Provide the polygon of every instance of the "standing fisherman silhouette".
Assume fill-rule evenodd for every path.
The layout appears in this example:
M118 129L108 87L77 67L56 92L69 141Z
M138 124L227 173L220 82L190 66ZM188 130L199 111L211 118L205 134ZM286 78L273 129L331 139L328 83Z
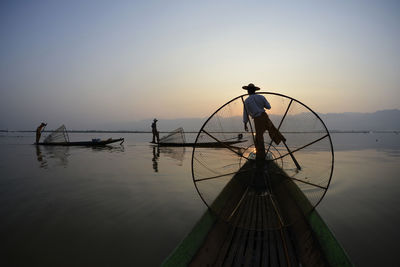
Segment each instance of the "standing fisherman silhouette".
M41 134L44 129L47 125L47 124L43 122L37 127L36 132L36 140L35 144L38 144L41 136Z
M267 129L271 139L277 144L286 141L285 137L277 130L265 111L264 109L271 109L271 106L267 100L263 95L257 94L254 92L261 89L253 84L251 83L246 86L241 87L248 91L249 96L247 98L244 102L243 115L243 119L244 127L245 131L249 131L248 130L247 124L249 120L249 115L253 118L255 126L256 136L255 135L256 158L258 162L263 162L265 158L264 133Z
M159 143L159 133L157 129L157 125L156 124L158 120L155 118L153 121L152 125L151 123L153 137L152 138L152 143L156 143L155 140L156 139L157 139L157 143Z

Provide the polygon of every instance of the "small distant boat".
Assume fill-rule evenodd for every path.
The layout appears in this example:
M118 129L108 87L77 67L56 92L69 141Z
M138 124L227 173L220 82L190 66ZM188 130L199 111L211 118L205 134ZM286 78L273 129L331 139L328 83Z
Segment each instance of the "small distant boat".
M152 144L159 145L157 146L179 147L192 147L194 146L199 147L216 148L220 148L228 146L231 146L235 144L246 142L248 140L242 140L242 135L238 135L238 137L233 138L229 140L226 140L218 142L217 141L213 142L200 142L194 143L190 142L186 142L185 135L185 134L182 127L176 129L167 135L161 138L159 142L149 142Z
M91 147L98 146L104 146L113 143L120 142L121 145L124 141L124 138L120 138L116 139L111 138L104 140L99 139L97 138L93 139L90 141L79 141L71 142L69 141L69 137L65 126L63 125L62 125L45 138L43 142L38 143L35 145L56 146L93 146Z

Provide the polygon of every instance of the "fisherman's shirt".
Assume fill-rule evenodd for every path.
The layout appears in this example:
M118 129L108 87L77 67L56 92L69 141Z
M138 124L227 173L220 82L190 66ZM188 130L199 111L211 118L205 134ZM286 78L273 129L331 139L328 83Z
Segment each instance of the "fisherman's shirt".
M272 109L269 103L263 95L255 94L251 94L244 102L245 104L243 110L243 122L246 123L248 122L248 113L253 119L257 117L259 117L263 112L264 114L264 108L268 109Z

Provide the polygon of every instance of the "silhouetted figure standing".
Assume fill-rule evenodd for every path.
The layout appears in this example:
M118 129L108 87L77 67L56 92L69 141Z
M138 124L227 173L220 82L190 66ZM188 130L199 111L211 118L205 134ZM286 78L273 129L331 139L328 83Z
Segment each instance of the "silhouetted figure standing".
M45 126L47 126L47 124L42 122L37 128L36 131L36 144L38 144L41 136L42 131L43 131Z
M156 139L158 144L159 142L159 133L157 129L157 125L156 124L158 120L155 118L153 121L152 126L151 124L152 129L152 133L153 135L152 139L152 143L155 143L155 139Z
M272 122L269 118L264 109L265 108L269 110L271 107L269 103L263 95L255 94L255 92L261 88L255 86L254 84L250 83L249 85L241 87L248 91L249 96L244 102L243 117L244 127L247 132L248 130L247 123L249 119L249 115L253 118L255 126L256 137L255 138L256 153L256 157L258 161L265 159L265 152L264 139L263 134L267 129L271 139L278 145L281 141L285 142L286 140L284 136L276 129Z

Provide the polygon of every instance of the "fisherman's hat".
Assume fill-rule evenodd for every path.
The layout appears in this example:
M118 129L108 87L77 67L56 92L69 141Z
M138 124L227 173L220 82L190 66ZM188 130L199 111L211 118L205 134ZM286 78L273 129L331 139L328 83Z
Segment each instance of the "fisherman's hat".
M243 89L248 90L252 90L256 91L261 89L260 88L255 86L253 83L250 83L246 86L242 86Z
M153 121L156 122L158 121L155 117Z

